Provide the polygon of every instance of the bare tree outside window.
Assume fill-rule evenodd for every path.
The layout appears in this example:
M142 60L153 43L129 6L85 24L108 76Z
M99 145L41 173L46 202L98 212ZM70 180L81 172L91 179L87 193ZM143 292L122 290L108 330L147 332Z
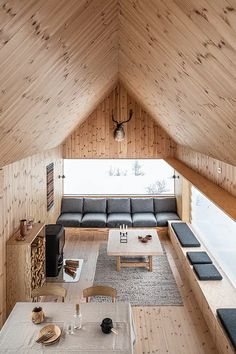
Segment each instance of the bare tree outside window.
M132 170L133 170L133 174L136 176L142 176L146 174L142 171L142 165L139 163L140 162L136 160L133 165Z
M168 191L167 186L167 184L165 180L158 180L152 184L149 185L146 189L147 193L151 195L162 194Z
M113 168L111 165L108 171L108 175L111 176L127 176L127 170L123 170L119 168Z

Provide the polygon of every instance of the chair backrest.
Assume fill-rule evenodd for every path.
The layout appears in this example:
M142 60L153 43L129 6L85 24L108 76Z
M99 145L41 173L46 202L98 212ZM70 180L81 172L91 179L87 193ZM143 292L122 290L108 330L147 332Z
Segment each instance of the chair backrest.
M32 291L32 295L33 301L39 301L39 297L44 296L54 296L61 297L63 303L65 300L65 296L66 298L67 291L65 288L55 285L44 285L43 287L37 288Z
M114 288L106 286L93 286L83 290L83 297L85 297L87 302L89 301L89 297L96 296L107 296L112 298L112 302L115 302L116 300L117 292Z

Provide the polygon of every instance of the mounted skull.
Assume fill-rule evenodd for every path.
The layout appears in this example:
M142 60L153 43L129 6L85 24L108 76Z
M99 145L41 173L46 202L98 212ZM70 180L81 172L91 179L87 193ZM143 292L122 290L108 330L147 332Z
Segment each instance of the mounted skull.
M119 122L114 119L113 110L112 113L112 121L116 123L116 127L113 134L114 135L114 139L119 142L123 140L124 140L125 134L124 128L123 125L124 124L130 121L132 117L133 113L132 109L130 109L129 113L129 117L126 121L120 122Z

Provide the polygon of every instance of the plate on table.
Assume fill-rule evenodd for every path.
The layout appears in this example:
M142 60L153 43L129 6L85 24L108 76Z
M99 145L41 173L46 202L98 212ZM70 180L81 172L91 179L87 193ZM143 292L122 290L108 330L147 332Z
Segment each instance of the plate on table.
M56 333L52 337L42 342L43 344L48 345L53 344L53 343L58 341L60 336L61 336L61 330L59 326L52 324L50 324L45 326L40 330L39 334L39 338L40 337L46 333L50 331L54 331Z

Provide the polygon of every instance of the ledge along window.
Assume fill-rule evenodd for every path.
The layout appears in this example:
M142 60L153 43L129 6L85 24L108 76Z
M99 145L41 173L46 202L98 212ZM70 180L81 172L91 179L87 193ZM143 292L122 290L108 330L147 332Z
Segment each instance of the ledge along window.
M215 258L234 286L236 288L236 222L229 217L220 209L201 193L196 188L192 187L192 223L199 237L209 251Z
M122 195L174 195L174 178L173 180L174 171L172 167L167 164L164 160L152 159L141 160L123 159L116 160L104 159L64 159L64 195Z

